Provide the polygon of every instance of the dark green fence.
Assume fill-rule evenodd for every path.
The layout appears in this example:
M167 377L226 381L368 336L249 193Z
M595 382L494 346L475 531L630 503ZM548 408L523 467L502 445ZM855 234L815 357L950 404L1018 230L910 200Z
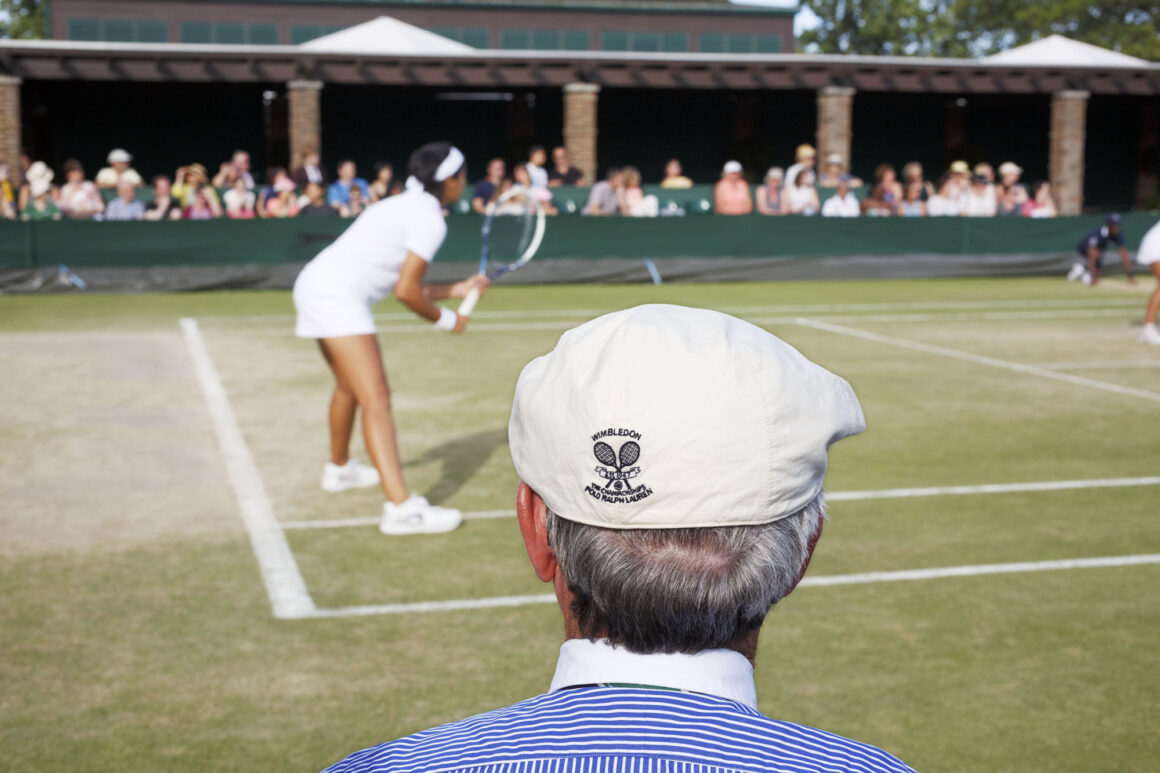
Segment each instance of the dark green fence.
M803 257L882 254L1039 254L1072 252L1085 233L1103 221L1100 215L1051 219L995 218L882 218L824 219L819 217L707 216L695 217L625 218L590 218L570 215L550 218L539 258ZM301 218L282 220L139 222L52 221L24 223L0 220L0 266L130 267L301 262L309 259L332 241L350 223L339 218ZM481 216L455 215L448 218L449 235L437 258L441 261L477 261ZM1157 221L1152 214L1126 214L1123 225L1130 250L1136 248L1143 233Z

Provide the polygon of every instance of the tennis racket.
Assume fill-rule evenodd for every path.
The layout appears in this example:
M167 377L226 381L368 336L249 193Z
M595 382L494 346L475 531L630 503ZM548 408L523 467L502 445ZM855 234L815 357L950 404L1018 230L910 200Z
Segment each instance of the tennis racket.
M481 256L479 273L485 275L491 281L522 266L532 259L541 244L545 228L545 213L542 205L532 192L521 186L515 186L488 205L481 233ZM459 315L470 316L480 297L479 288L471 288L458 309Z

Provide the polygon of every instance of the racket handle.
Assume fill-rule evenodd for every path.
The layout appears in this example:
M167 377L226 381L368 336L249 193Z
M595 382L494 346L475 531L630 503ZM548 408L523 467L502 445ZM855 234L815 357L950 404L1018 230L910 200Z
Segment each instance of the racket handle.
M470 316L480 298L480 292L478 288L472 287L468 292L457 311L461 316Z

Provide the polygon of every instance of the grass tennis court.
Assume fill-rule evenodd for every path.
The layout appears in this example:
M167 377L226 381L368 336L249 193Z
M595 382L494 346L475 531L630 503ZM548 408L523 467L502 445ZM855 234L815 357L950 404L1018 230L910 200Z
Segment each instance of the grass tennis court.
M519 700L545 690L561 638L560 617L527 566L511 511L516 480L506 450L507 413L519 368L550 348L562 331L599 313L650 301L715 307L761 324L852 382L863 403L869 430L831 452L831 519L805 585L770 615L758 654L758 688L763 712L881 745L921 771L1152 770L1160 754L1160 658L1155 643L1160 633L1160 352L1134 342L1149 288L1111 280L1092 290L1057 279L495 288L483 301L466 336L439 335L390 302L378 308L408 482L431 499L475 515L450 535L386 538L375 529L381 498L375 490L324 495L316 486L324 456L328 374L312 342L294 339L289 293L0 297L0 502L0 745L15 770L316 770L363 746Z

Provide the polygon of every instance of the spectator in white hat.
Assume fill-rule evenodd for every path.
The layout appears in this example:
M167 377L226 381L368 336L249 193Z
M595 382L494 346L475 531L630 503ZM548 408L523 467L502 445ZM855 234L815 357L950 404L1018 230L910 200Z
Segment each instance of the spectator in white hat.
M811 145L807 143L798 146L795 151L795 163L787 169L785 178L789 184L795 184L800 172L806 171L808 183L812 188L816 182L816 160L817 150Z
M771 719L758 712L753 667L765 615L802 580L825 520L822 487L829 445L865 429L861 410L851 387L766 331L720 312L653 304L605 315L564 334L552 352L527 364L518 380L508 432L512 458L520 480L515 506L523 542L537 578L551 584L563 619L564 641L548 692L508 707L362 751L330 768L334 771L541 769L545 770L802 770L908 771L906 764L881 750L810 727Z
M786 213L788 202L783 190L784 172L780 167L771 167L766 174L764 183L757 188L755 196L757 209L760 214L767 215L781 215Z
M753 203L748 183L742 178L742 165L734 160L730 160L724 165L721 178L715 186L714 197L714 212L719 215L743 215L750 214L753 210Z
M135 186L143 185L143 178L130 166L133 156L123 149L118 148L111 151L107 157L108 166L100 170L95 178L95 182L98 188L116 188L121 181L130 182Z
M1019 182L1024 169L1009 161L1000 165L999 170L1000 181L996 188L996 207L998 215L1011 216L1023 216L1023 207L1029 199L1026 187Z

